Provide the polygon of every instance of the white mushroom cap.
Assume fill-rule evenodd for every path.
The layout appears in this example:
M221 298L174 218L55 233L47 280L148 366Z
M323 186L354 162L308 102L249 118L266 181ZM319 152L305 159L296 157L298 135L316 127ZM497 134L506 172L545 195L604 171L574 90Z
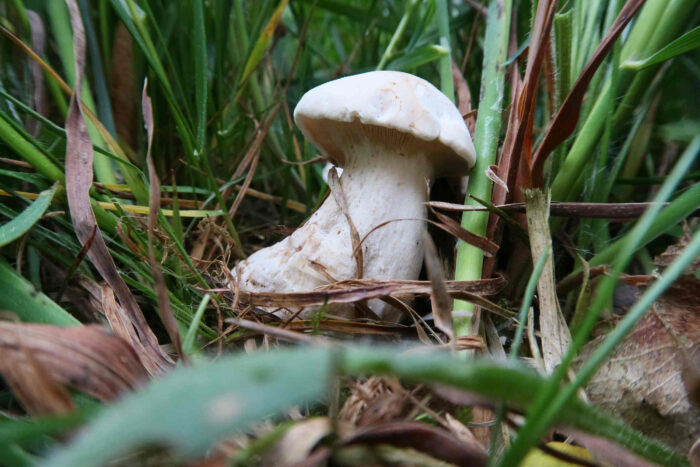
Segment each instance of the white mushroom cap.
M429 82L410 74L393 71L374 71L343 78L323 84L307 92L299 102L294 111L294 120L306 137L310 140L337 165L344 166L346 162L345 142L338 140L344 127L350 132L358 131L355 122L362 125L364 134L372 134L384 139L394 138L402 145L416 145L427 154L434 168L435 175L465 175L475 163L475 152L470 134L459 111L449 99ZM387 128L396 132L386 132Z

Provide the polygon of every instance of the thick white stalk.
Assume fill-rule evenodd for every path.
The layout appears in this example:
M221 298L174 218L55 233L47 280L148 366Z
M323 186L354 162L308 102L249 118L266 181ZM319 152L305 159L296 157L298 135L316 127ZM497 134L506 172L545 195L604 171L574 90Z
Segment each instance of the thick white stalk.
M340 182L350 217L362 240L363 278L376 279L416 279L420 271L423 252L420 234L425 224L417 220L396 220L401 219L420 219L425 216L426 178L432 174L427 159L423 154L407 153L403 144L375 145L361 137L345 146L346 164ZM236 273L240 275L240 289L253 292L307 292L340 280L357 278L357 263L354 255L348 220L331 194L317 211L289 237L272 246L257 252L237 266ZM380 300L370 302L370 308L382 316L386 307ZM347 314L348 307L330 307L329 312Z

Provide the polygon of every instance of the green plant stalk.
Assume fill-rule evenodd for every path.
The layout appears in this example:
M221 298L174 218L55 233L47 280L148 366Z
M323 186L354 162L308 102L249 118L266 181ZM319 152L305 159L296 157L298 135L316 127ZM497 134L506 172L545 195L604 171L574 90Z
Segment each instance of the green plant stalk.
M40 151L20 134L0 115L0 139L8 145L21 157L30 164L35 170L43 175L53 182L58 181L63 183L65 178L63 172L57 167Z
M439 62L439 71L441 83L441 90L453 103L455 102L454 83L452 75L452 59L450 42L449 19L449 9L447 0L435 0L436 4L436 16L440 40L440 44L448 53L440 57Z
M489 6L486 29L483 74L481 82L481 92L483 96L478 106L478 117L474 135L476 155L476 162L470 176L465 205L479 205L470 196L490 201L491 197L492 182L485 174L486 169L496 161L501 124L501 114L504 98L504 83L507 55L512 0L493 0ZM481 278L483 263L483 250L459 240L456 259L455 280L476 280ZM461 300L456 300L453 309L456 336L468 335L471 331L470 324L473 306ZM485 234L489 216L489 212L465 212L462 218L462 227L480 236Z
M376 68L376 70L383 70L389 58L393 55L396 45L402 36L410 18L417 4L417 0L410 0L404 11L404 13L395 31Z
M601 311L609 302L620 275L629 263L634 253L638 249L651 225L661 209L662 203L669 198L682 177L691 165L700 150L700 135L687 148L660 189L653 204L640 219L630 233L626 236L626 240L621 246L617 262L610 274L601 281L594 299L580 329L573 338L572 343L561 363L555 370L527 413L525 424L504 457L502 466L517 466L522 460L530 449L556 419L561 409L569 399L564 399L559 391L560 385L578 351L582 348L596 323ZM558 402L556 406L551 402L555 397Z

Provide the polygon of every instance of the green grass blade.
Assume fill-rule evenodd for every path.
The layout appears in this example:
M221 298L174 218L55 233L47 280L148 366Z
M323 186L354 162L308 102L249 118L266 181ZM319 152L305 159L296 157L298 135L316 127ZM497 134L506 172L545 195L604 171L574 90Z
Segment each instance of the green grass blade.
M36 290L32 284L21 276L7 264L4 260L0 258L0 296L0 309L9 311L16 314L21 321L62 326L74 326L82 324L44 294Z
M638 60L628 60L622 64L622 68L633 70L641 70L653 65L657 64L675 57L682 54L700 47L700 25L670 43L652 55L644 59Z
M197 114L197 126L195 142L197 150L201 153L204 152L206 136L207 110L207 95L208 73L207 50L203 5L201 0L196 0L193 2L194 18L194 41L193 45L194 59L195 94Z
M8 222L0 226L0 247L9 244L23 235L30 230L33 226L42 216L48 207L59 185L54 183L53 187L40 193L37 199L19 214Z

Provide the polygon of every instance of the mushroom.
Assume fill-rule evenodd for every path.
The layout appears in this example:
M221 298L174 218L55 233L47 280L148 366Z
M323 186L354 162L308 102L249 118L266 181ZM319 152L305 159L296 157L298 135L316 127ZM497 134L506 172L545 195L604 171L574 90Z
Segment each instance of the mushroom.
M362 266L362 279L417 279L423 259L422 235L423 223L415 221L425 217L426 181L445 175L456 176L466 174L475 162L475 152L469 132L459 111L447 97L430 83L411 74L389 71L375 71L338 79L312 89L302 97L294 111L294 120L305 136L336 165L345 168L336 188L331 184L332 193L312 216L288 238L255 253L237 265L234 275L239 275L239 289L250 292L308 292L336 281L358 278L358 265ZM371 300L368 306L383 319L397 320L397 311L379 300ZM351 222L361 240L361 264L354 253ZM335 314L348 314L348 306L333 305L326 310Z

